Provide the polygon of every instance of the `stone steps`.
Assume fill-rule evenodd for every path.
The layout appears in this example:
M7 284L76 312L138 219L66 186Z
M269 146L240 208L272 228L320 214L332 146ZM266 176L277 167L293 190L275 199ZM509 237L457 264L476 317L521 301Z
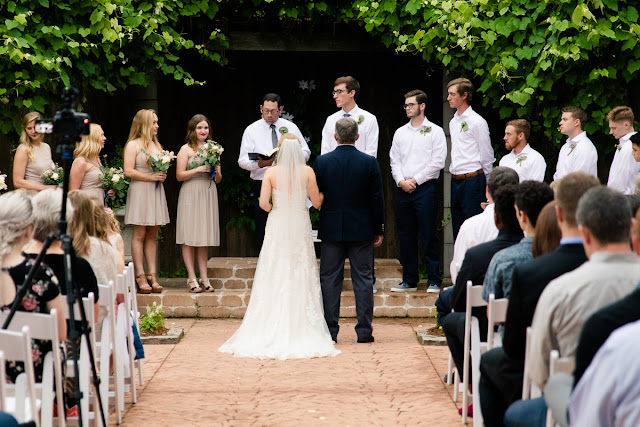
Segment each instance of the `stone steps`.
M185 285L185 290L171 288L167 288L160 294L137 294L138 306L141 313L145 313L147 305L151 306L155 301L158 305L162 304L166 317L213 318L242 318L245 312L251 296L251 292L247 290L217 290L213 293L201 293L193 294L188 292ZM438 294L421 291L396 293L384 290L377 292L374 296L374 317L435 317L435 309L434 304ZM352 290L344 290L341 296L341 317L356 317L355 298Z
M166 317L243 318L249 300L258 258L211 258L208 263L208 274L216 292L191 294L186 287L186 279L159 279L165 290L160 294L137 294L139 310L144 313L147 305L163 304ZM436 317L434 304L438 294L426 292L426 280L418 284L418 291L402 293L390 292L391 288L401 282L402 268L397 259L375 259L376 287L378 291L374 296L374 317ZM350 276L351 272L348 260L345 265L345 278L341 301L341 317L355 317L355 300ZM451 281L445 280L444 286L449 286Z

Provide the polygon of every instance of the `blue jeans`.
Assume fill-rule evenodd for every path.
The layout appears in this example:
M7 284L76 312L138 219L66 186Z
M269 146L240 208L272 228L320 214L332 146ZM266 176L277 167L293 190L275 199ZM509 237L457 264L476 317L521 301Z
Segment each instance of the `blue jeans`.
M486 201L486 177L483 172L479 174L468 178L458 180L453 178L451 180L451 211L453 234L455 239L463 222L470 217L482 213L481 203Z
M546 424L547 406L543 397L538 397L538 398L527 400L518 400L509 406L504 416L504 423L506 427L544 427Z
M438 207L435 180L418 186L413 193L408 193L400 188L397 189L396 196L395 216L400 246L400 256L403 269L403 282L414 285L418 283L418 247L417 238L419 233L422 246L422 255L428 277L429 284L441 285L442 280L439 269L440 249L437 233L436 217Z

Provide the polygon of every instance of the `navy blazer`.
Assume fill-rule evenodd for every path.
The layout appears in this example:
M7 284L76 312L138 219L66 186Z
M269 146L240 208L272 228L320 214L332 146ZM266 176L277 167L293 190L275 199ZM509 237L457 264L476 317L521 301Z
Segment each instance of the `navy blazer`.
M332 242L356 242L373 241L375 235L384 235L384 201L381 172L376 158L358 151L353 145L339 145L334 151L320 156L315 159L313 167L316 176L319 189L324 195L324 201L320 211L320 220L318 236L320 240Z

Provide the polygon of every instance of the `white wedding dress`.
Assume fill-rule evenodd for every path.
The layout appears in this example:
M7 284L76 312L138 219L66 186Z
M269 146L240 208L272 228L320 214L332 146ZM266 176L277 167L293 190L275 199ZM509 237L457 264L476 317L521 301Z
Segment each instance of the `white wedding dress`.
M260 254L253 283L250 302L241 325L231 338L222 345L218 351L232 354L236 357L247 357L263 359L298 359L339 355L340 351L335 349L324 316L317 263L313 244L309 214L306 204L307 189L289 194L273 189L272 194L273 208L268 217L263 245Z

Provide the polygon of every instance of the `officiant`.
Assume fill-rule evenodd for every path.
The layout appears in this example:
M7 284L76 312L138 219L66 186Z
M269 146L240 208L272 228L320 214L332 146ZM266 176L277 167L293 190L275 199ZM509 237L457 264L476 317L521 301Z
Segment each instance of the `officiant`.
M310 156L310 149L299 129L293 122L280 117L283 110L282 102L280 96L274 93L268 93L263 98L260 108L261 118L248 126L243 133L238 161L240 167L250 172L250 176L254 183L251 195L254 205L254 213L256 246L259 254L263 241L268 213L261 209L258 201L263 178L266 170L273 165L276 156L266 159L251 160L248 154L253 153L266 154L277 147L279 138L284 134L291 133L298 137L306 162Z

